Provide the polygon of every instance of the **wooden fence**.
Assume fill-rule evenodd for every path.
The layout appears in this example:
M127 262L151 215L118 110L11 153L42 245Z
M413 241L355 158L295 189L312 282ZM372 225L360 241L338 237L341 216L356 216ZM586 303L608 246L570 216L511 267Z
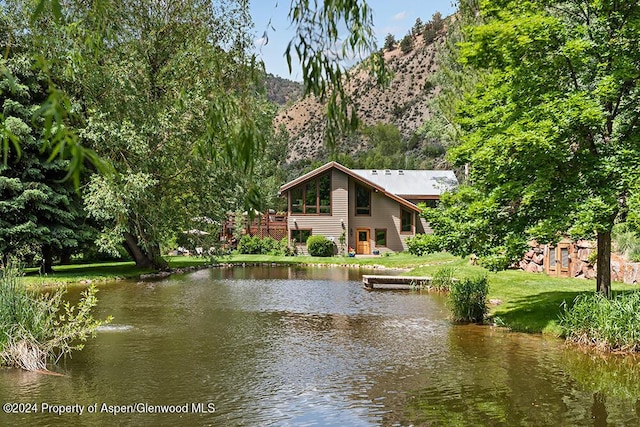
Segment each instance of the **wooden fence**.
M252 236L259 236L260 238L269 237L279 240L287 237L287 214L279 214L269 213L257 216L251 221L246 214L238 220L234 214L230 215L228 220L223 224L223 233L227 241L233 241L234 230L238 225L239 222L242 226L242 233Z

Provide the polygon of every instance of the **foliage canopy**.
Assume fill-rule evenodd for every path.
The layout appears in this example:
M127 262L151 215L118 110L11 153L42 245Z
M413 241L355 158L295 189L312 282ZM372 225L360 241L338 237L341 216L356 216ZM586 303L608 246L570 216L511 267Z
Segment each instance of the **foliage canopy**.
M457 119L462 131L461 143L450 151L450 158L457 165L470 164L470 181L474 193L464 190L456 196L461 206L449 208L475 219L478 228L463 235L486 252L492 247L510 248L511 242L534 238L542 242L555 241L565 232L576 238L597 236L598 242L598 290L610 295L610 235L613 225L633 211L639 196L640 120L640 50L640 5L636 2L622 2L610 0L531 1L527 2L488 0L479 3L479 21L465 27L465 40L458 45L460 62L470 71L482 75L482 84L475 86L459 108Z

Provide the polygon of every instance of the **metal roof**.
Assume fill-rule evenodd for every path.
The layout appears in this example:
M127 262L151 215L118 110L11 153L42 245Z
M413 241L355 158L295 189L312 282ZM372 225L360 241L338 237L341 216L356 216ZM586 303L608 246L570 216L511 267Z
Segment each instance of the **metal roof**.
M451 190L457 186L458 182L452 170L386 170L384 169L372 170L350 169L353 173L384 188L387 192L407 198L411 198L411 196L440 196L443 192Z

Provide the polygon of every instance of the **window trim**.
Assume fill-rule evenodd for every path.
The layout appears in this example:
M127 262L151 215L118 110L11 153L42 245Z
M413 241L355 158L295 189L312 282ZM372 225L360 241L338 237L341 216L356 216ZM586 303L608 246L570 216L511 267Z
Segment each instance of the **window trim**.
M354 212L355 216L372 216L372 190L369 188L356 182L355 181L354 194ZM367 191L368 195L368 205L369 213L358 213L358 188L361 188Z
M406 235L410 235L415 234L415 213L412 211L402 206L400 206L400 234ZM410 214L411 216L411 230L409 231L403 231L403 213L406 212Z
M387 238L388 234L387 232L387 228L376 228L375 227L374 232L375 239L374 239L376 248L377 247L387 247ZM377 237L378 232L384 232L384 244L378 244L378 235Z
M303 216L332 216L333 208L332 173L328 172L308 180L289 190L288 205L290 215ZM320 179L329 176L329 213L321 213ZM306 198L307 194L306 187L313 182L315 183L316 193L315 201L316 199L315 207L316 213L307 213L307 202ZM293 212L293 192L298 190L302 191L302 212ZM313 204L309 206L313 208Z

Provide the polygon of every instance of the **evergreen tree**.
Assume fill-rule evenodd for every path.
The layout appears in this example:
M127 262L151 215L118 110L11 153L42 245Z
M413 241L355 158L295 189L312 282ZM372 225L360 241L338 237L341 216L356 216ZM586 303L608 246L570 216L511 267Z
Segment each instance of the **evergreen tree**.
M0 103L4 120L4 134L20 142L21 149L20 158L13 152L8 153L6 162L0 164L0 253L5 261L9 254L25 257L42 256L43 272L51 272L55 253L66 259L90 233L89 228L83 225L82 204L70 181L62 182L69 162L58 159L48 160L49 154L42 151L44 125L41 120L33 121L33 114L47 98L47 83L38 72L33 70L33 63L21 55L0 61L0 68L7 68L13 77L3 74L0 78Z
M396 41L394 36L390 33L388 33L385 39L384 49L390 51L395 49L395 47Z
M414 46L413 38L411 34L407 34L402 40L400 44L401 51L405 54L409 53L413 50Z
M412 35L415 36L416 36L422 33L424 29L424 25L421 19L422 18L417 17L413 27L412 28Z

